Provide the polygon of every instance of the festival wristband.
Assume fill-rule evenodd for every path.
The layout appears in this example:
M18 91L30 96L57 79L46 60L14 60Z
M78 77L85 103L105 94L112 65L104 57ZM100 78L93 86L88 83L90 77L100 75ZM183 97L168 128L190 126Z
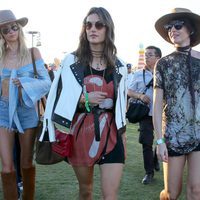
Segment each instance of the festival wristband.
M156 140L156 145L159 145L165 143L165 139L163 138L159 138L161 139Z
M85 107L87 111L88 112L92 111L90 110L89 99L88 94L89 93L85 92Z

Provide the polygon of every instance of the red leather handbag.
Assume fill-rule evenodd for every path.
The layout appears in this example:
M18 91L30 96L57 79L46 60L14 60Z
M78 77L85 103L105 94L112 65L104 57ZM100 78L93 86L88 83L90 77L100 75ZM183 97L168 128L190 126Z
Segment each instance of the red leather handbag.
M57 129L55 133L56 141L57 142L52 143L52 151L53 151L58 154L62 156L63 157L70 157L72 155L73 141L73 137L72 135Z

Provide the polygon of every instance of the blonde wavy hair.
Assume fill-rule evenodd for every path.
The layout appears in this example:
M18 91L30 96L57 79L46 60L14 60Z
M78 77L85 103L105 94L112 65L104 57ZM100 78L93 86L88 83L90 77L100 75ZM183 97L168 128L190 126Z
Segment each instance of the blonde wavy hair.
M19 57L20 55L18 66L22 66L26 63L28 62L26 61L30 59L30 53L28 48L27 47L25 40L24 31L23 33L22 27L21 25L17 23L17 24L19 27L19 35L18 39L19 45ZM2 69L2 64L6 54L6 50L8 46L8 45L1 32L0 33L0 60L1 66L0 66Z

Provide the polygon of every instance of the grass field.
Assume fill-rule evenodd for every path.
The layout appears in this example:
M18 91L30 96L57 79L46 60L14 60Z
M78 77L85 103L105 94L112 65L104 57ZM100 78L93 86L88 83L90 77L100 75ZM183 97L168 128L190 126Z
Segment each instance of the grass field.
M142 152L141 146L138 142L138 138L137 125L128 124L127 133L127 158L124 170L119 193L119 200L159 200L159 194L163 187L162 166L160 172L155 172L154 180L152 184L148 185L142 185L141 181L144 175ZM64 162L58 164L46 166L40 165L36 165L37 169L36 186L36 200L74 200L78 199L78 183L75 176L71 166ZM95 167L94 186L94 200L101 200L100 190L99 171L98 166ZM2 189L0 185L0 200L3 199L2 194ZM186 199L182 195L178 200L182 200Z

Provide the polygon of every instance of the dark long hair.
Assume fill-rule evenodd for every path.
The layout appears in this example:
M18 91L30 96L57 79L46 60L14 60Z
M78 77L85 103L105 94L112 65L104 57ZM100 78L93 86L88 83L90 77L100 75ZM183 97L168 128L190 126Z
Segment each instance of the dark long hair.
M89 64L92 60L92 56L91 51L87 37L85 27L86 20L89 15L93 14L97 14L102 22L106 25L106 33L105 37L103 53L102 57L104 58L107 63L108 68L109 67L113 67L115 66L116 56L117 50L114 44L115 35L114 34L114 24L112 19L108 11L105 9L101 7L94 7L90 9L83 21L82 29L80 35L79 40L79 44L77 49L75 53L77 57L78 61L87 66L89 65Z

